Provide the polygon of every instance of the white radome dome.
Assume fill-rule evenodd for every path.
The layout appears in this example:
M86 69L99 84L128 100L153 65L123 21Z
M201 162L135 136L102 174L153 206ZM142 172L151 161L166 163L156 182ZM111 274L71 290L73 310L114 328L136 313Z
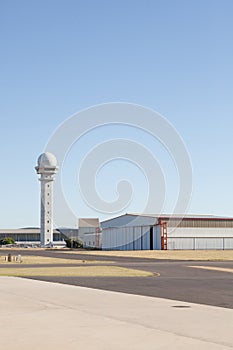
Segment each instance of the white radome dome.
M38 167L41 168L51 167L55 167L57 166L57 162L56 158L52 153L46 152L40 155L38 159Z

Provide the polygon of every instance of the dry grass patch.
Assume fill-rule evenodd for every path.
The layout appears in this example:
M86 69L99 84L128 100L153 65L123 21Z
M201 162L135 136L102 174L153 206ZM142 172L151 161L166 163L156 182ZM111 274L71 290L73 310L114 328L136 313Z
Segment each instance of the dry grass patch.
M82 260L58 258L49 257L33 256L21 255L22 263L21 261L20 265L36 264L34 265L47 264L89 264L96 263L100 264L104 264L107 263L103 261L89 260ZM5 264L5 265L9 264L13 264L15 263L19 264L19 262L16 262L15 259L16 256L12 256L12 262L9 262L5 261L5 256L1 256L0 259L0 264ZM110 263L114 263L112 262L107 262Z
M153 276L153 273L144 271L125 268L121 267L113 266L82 266L78 267L47 267L41 268L43 267L31 268L20 268L22 267L14 268L0 268L0 276L16 276L20 277L43 276L63 276L67 277L69 276L92 277L148 277Z
M164 259L173 260L225 260L225 261L229 260L233 260L233 250L169 250L165 251L155 250L152 251L148 250L143 250L141 251L85 251L85 254L87 254L95 256L95 255L119 257L125 257L144 258L157 259L166 260ZM82 254L84 253L79 251L75 254ZM63 253L69 254L70 252L67 251ZM74 251L72 251L72 254L74 254Z

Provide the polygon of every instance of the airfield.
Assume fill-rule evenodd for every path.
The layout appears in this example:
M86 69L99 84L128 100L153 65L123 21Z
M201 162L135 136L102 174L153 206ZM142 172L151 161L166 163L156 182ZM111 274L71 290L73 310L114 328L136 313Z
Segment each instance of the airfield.
M1 312L0 321L2 333L1 339L4 349L14 349L16 339L19 347L26 350L43 348L72 349L80 348L91 349L150 349L233 349L232 325L233 321L233 252L196 252L198 260L194 260L193 252L187 252L186 257L173 252L145 252L141 257L136 257L137 252L116 252L29 249L15 249L0 249L0 296ZM14 256L21 255L22 263L6 262L5 257L10 253Z
M66 250L62 251L37 249L0 249L0 276L15 276L45 281L98 289L146 296L163 298L222 307L233 309L233 252L229 251L177 252L170 251L160 252L152 251L139 252L140 258L136 258L137 252L125 252L79 251ZM14 256L21 255L23 263L5 263L4 258L9 252ZM194 260L196 252L199 260Z

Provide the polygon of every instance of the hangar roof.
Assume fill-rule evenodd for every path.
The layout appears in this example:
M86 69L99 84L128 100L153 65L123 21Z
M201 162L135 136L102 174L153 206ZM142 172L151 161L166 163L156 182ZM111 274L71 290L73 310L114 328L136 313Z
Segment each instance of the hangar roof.
M222 221L233 221L233 217L226 217L210 215L188 214L184 215L178 214L149 214L131 213L127 213L101 222L101 227L104 228L110 227L129 226L139 226L154 225L159 219L163 220L167 220L171 219L176 220L196 220L201 221L199 220L217 221L215 220Z

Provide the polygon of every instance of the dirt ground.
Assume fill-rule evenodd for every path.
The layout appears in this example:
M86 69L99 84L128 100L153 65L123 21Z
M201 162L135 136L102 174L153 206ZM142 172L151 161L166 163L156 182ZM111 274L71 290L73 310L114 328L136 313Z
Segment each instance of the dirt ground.
M19 255L13 254L12 257L12 264L15 263L22 265L26 265L37 264L35 265L42 264L52 264L50 265L59 264L84 264L93 263L91 264L98 262L98 264L102 264L106 263L104 261L102 262L93 260L91 261L75 259L76 260L67 259L52 257L37 256L25 255L20 255L19 259ZM6 265L10 263L6 261L9 252L5 254L6 255L1 254L0 259L0 265L2 264ZM110 263L109 260L108 263Z
M220 261L233 261L233 250L178 250L174 251L170 250L165 251L157 250L147 251L149 250L143 250L141 251L85 251L85 255L86 254L95 255L124 257L143 258L155 259L168 260L200 260L207 261L211 260ZM84 251L77 251L77 255L78 254L84 253ZM64 251L68 254L72 251ZM74 251L71 252L74 253Z
M12 250L17 251L17 249L21 251L30 252L50 251L54 251L61 252L67 254L86 254L94 256L119 257L144 258L163 260L181 260L185 261L190 260L197 261L201 260L206 261L233 261L233 250L169 250L165 251L159 250L117 251L85 250L87 249L74 250L65 248L63 249L55 249L34 248L28 249L17 248L1 248L1 254L0 263L3 263L4 259L2 255L7 256ZM65 262L66 258L62 263L70 263L70 260ZM47 261L44 260L42 263L50 263L49 260ZM27 257L28 264L33 263L33 261L29 261ZM51 263L55 263L55 260L51 261ZM36 258L30 257L31 260ZM59 259L60 264L62 259ZM26 260L23 262L27 263Z
M139 270L126 268L115 266L85 266L63 267L41 267L25 268L21 267L15 268L0 268L0 276L17 276L21 277L40 276L67 276L65 277L74 276L97 277L99 276L104 277L149 277L153 276L153 273Z

